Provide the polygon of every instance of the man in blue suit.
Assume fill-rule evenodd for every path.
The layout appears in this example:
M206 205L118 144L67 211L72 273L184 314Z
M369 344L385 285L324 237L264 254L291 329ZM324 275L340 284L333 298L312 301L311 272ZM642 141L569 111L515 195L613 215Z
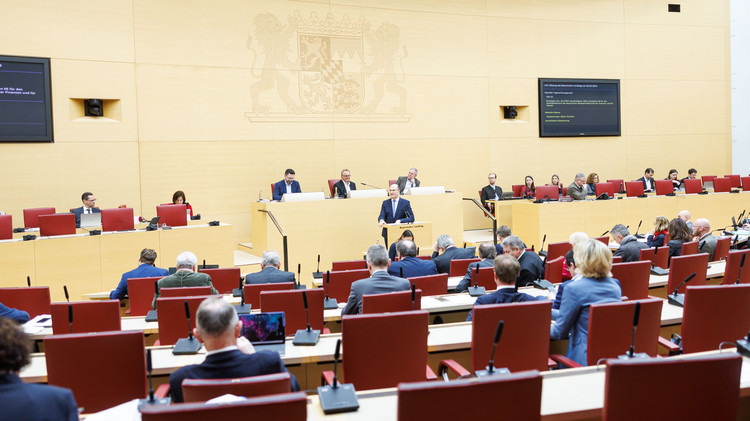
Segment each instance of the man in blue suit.
M100 209L95 207L96 203L96 199L92 192L84 192L81 197L82 203L82 207L72 209L72 213L75 215L75 219L76 227L80 228L82 214L97 213L101 213Z
M492 267L496 256L496 252L495 245L491 242L488 242L480 244L479 249L480 261L469 264L466 274L456 287L455 291L458 293L466 291L472 284L472 278L478 267Z
M414 214L411 208L409 200L401 199L398 187L395 183L389 187L389 193L390 199L385 200L382 204L378 220L381 227L387 223L407 223L414 222Z
M284 179L279 181L274 185L273 196L273 201L280 201L283 195L289 193L301 193L301 190L299 182L294 180L295 176L295 171L292 169L286 169Z
M139 261L139 266L135 269L124 273L116 289L110 292L109 298L112 299L123 300L128 293L127 281L132 278L159 277L164 277L169 275L168 270L155 267L154 263L157 257L157 253L152 249L146 249L141 250Z
M409 280L389 275L387 271L389 260L387 252L384 246L376 244L369 247L366 256L367 266L372 277L359 280L352 283L347 303L341 314L361 314L362 300L363 295L370 294L379 294L397 291L404 291L410 289L410 285Z
M494 292L481 296L476 299L474 306L480 305L506 303L544 300L545 296L536 297L523 293L517 292L515 285L516 279L520 271L520 265L516 259L508 255L499 255L494 260L494 279L498 289ZM467 316L467 321L471 321L473 311Z
M388 274L404 278L432 275L437 274L437 270L434 262L417 258L417 249L415 243L409 240L400 240L396 247L400 260L392 263L388 268Z
M293 273L280 270L280 257L277 251L271 250L263 252L261 264L262 271L246 275L246 284L282 283L283 282L295 282L295 277Z
M30 317L28 312L21 310L5 306L4 304L0 302L0 318L6 318L15 321L19 323L24 323L29 321Z

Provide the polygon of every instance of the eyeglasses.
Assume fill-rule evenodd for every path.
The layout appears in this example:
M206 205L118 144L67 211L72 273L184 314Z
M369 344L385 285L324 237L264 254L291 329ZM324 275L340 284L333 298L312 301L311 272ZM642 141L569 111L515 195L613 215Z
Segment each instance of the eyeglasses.
M86 201L94 202L98 199L94 198L88 198L90 199L86 199Z

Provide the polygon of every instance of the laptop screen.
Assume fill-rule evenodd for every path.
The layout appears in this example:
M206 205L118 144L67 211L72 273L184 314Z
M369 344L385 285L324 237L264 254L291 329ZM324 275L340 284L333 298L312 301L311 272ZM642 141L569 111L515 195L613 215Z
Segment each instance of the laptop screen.
M285 342L285 323L284 312L269 312L267 313L256 313L239 315L239 318L242 323L242 335L246 338L254 345L259 345L282 344Z

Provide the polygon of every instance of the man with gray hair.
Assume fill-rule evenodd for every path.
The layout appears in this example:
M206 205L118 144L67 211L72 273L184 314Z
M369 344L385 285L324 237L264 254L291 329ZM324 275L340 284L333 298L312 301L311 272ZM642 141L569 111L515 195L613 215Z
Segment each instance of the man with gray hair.
M576 175L573 183L568 187L567 191L567 195L576 200L585 200L587 192L585 184L586 184L586 175L580 172L576 174Z
M159 290L168 287L182 287L205 286L211 286L211 294L218 294L218 291L212 286L211 278L208 274L196 272L197 266L197 258L193 252L185 251L177 256L176 263L177 271L173 274L163 278L158 281ZM154 296L152 303L152 308L156 310L156 301L160 294L157 292Z
M251 343L242 335L242 325L233 306L220 297L211 297L204 300L197 309L196 316L196 326L193 331L196 338L203 343L207 351L205 360L200 364L189 365L178 369L170 375L170 393L174 403L184 402L181 386L184 379L228 379L288 372L277 352L268 350L256 352ZM300 387L294 375L290 374L291 380L291 391L298 391Z
M378 294L406 290L410 290L410 284L408 280L402 278L389 275L387 271L390 261L388 257L387 251L384 246L376 244L369 247L366 256L366 261L371 277L359 280L352 283L349 297L346 306L342 311L342 315L349 314L361 314L362 296L366 294Z
M406 278L437 274L437 270L434 262L417 258L417 249L415 243L409 240L401 240L396 244L397 253L399 260L391 263L387 270L390 275Z
M614 242L618 243L621 246L612 254L615 256L622 256L622 262L631 262L640 260L640 250L648 248L645 242L639 242L637 238L633 235L631 235L627 227L622 224L616 224L610 231L610 235Z
M678 213L678 218L684 221L688 226L688 227L692 233L693 230L693 222L690 221L691 217L691 213L687 210L683 210Z
M525 286L536 280L544 278L544 267L542 261L534 251L526 251L522 241L518 236L511 236L503 239L502 246L505 254L510 255L518 260L520 267L519 275L516 280L516 286L519 287Z
M433 246L433 252L431 259L436 265L438 273L450 273L450 261L458 259L466 259L475 257L475 247L465 248L458 248L455 246L451 237L445 234L438 236L436 243Z
M399 176L396 183L398 187L401 194L404 194L406 190L410 189L412 187L420 187L420 181L416 177L418 173L416 168L412 167L409 171L407 176Z
M709 253L709 261L713 261L718 239L718 238L712 235L710 222L706 219L702 218L703 219L697 219L693 225L692 233L695 239L699 240L699 253Z
M247 284L280 283L285 282L295 282L295 277L294 273L280 270L280 257L277 251L271 250L263 252L261 264L261 271L259 272L248 274L245 277Z
M481 260L478 262L469 263L466 274L456 287L455 291L458 293L467 291L470 286L473 285L473 276L476 276L477 268L484 267L492 267L496 256L496 250L495 245L491 242L486 242L479 245L479 253Z

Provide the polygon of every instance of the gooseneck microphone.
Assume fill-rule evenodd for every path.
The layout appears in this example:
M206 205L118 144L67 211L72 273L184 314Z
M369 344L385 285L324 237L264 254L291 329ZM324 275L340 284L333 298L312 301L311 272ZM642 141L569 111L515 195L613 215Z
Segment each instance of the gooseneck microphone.
M337 309L338 305L337 300L329 297L330 281L330 270L326 272L325 281L325 293L326 293L324 301L324 309Z
M158 320L158 317L157 310L152 309L147 312L147 313L145 317L145 321L148 322L153 322ZM159 289L158 280L154 280L154 295L157 296L159 295Z
M146 349L146 364L148 384L149 391L148 394L148 398L139 400L138 408L139 412L143 405L148 405L163 404L167 405L171 402L171 398L155 398L152 380L152 349Z
M358 400L354 386L350 383L344 384L339 384L337 374L337 365L340 354L341 339L337 339L334 356L334 376L331 386L319 386L317 390L323 412L326 414L355 411L359 408Z
M305 289L308 287L305 285L301 284L301 263L298 263L298 267L296 280L295 285L295 289Z
M747 253L743 253L740 263L738 272L738 276L736 281L735 284L740 284L741 276L742 269L744 265L746 256L747 256Z
M413 282L411 285L411 310L413 311L415 306L416 294L416 286Z
M636 237L638 237L638 233L641 225L642 224L642 220L640 220L637 228L635 234Z
M66 285L64 285L64 294L67 302L69 302L69 295L68 290Z
M377 189L381 189L381 188L376 186L365 183L364 182L360 182L361 185L372 188Z
M685 294L677 294L680 287L690 281L694 277L696 276L696 271L687 276L685 280L677 286L672 294L668 295L668 301L669 303L680 307L684 307Z
M322 278L323 274L320 271L320 254L318 254L317 259L317 267L316 272L313 272L313 277L314 279L318 279Z
M68 315L69 329L69 333L73 333L73 308L72 304L69 303L68 306Z
M538 254L542 256L547 256L547 251L546 253L543 249L546 241L546 234L544 234L542 243L540 248Z
M172 352L175 355L183 355L196 354L201 349L202 345L192 334L190 309L188 301L184 300L184 306L188 330L188 338L180 338L174 346Z
M651 274L663 276L663 275L667 275L669 272L665 269L658 266L656 266L656 259L658 254L659 246L655 245L654 248L654 259L652 262Z
M631 358L634 357L634 347L636 331L639 321L640 306L640 302L636 302L634 311L633 322L633 331L631 345L629 351L629 355Z
M479 268L478 263L473 272L474 285L469 287L468 290L470 296L475 297L481 296L485 295L486 291L485 287L478 286Z
M30 287L31 287L31 285L30 276L27 276L27 286Z
M313 346L317 344L319 340L320 336L320 330L312 330L309 317L309 309L308 302L305 290L302 290L303 303L307 320L307 325L306 329L301 329L297 331L293 340L293 345L309 346Z
M610 231L608 230L606 231L602 234L601 233L600 237L603 237L607 235Z
M242 285L242 278L240 278L240 286L239 290L240 294L240 303L233 306L237 314L249 314L251 310L251 304L247 304L245 301L244 287Z
M487 367L483 370L479 370L475 372L476 377L480 377L498 374L511 374L507 368L501 368L497 369L494 365L494 355L497 346L501 337L504 326L504 320L499 320L497 326L494 337L493 341L493 345L492 349Z

